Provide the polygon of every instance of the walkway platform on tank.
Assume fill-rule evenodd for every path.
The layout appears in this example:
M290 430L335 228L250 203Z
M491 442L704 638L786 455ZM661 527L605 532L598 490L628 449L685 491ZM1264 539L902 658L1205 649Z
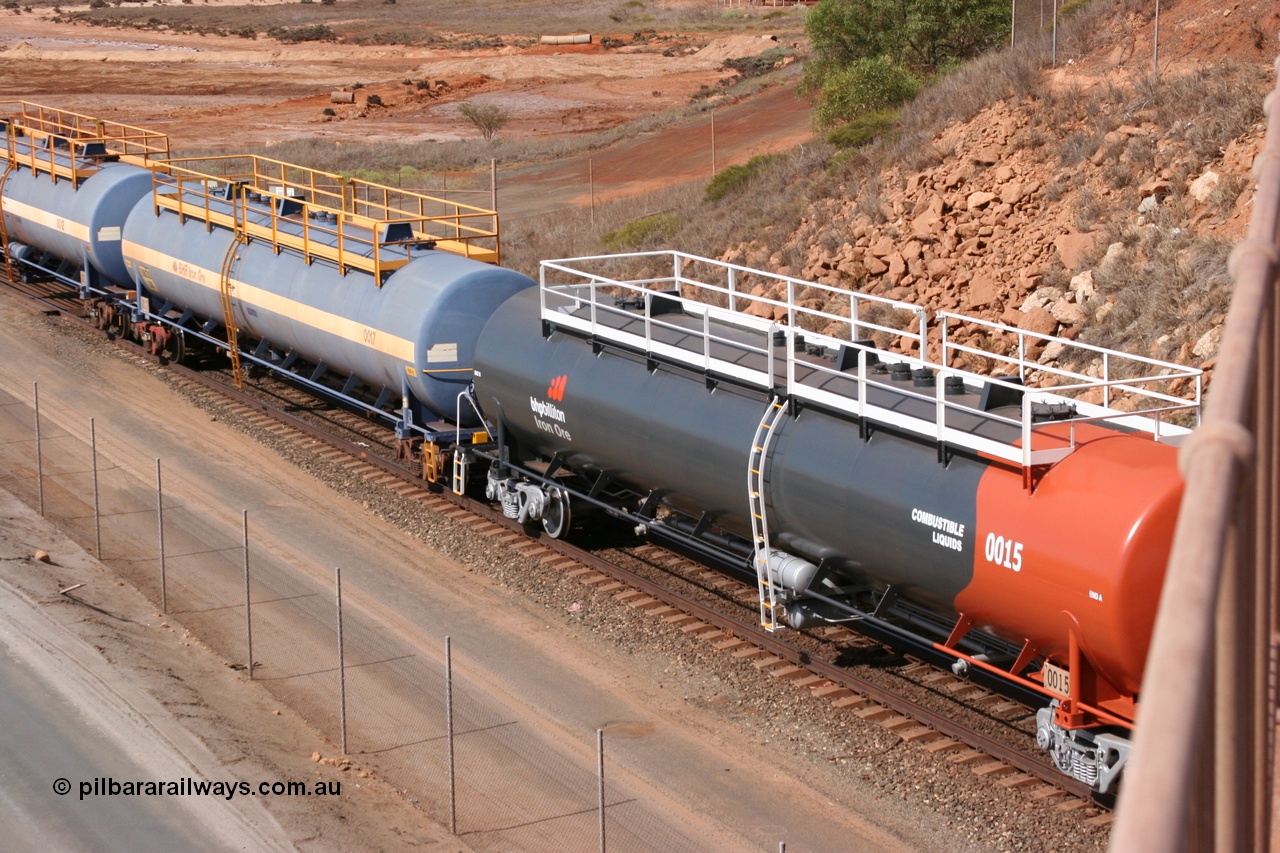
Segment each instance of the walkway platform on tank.
M1201 370L1108 350L958 314L940 311L932 321L921 306L675 252L655 252L543 261L540 278L543 320L548 324L620 346L658 362L677 365L765 392L899 429L945 445L985 454L1028 469L1058 462L1078 446L1078 426L1094 423L1150 434L1157 441L1178 444L1191 430L1170 420L1200 418ZM1014 345L987 349L961 342L952 332L963 326ZM1068 356L1044 365L1029 355L1054 342ZM1097 374L1063 365L1099 363ZM763 295L780 286L786 290L783 299Z

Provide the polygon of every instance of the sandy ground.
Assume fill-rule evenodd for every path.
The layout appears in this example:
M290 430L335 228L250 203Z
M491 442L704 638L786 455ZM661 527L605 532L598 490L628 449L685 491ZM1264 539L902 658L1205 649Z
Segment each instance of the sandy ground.
M48 102L171 133L175 149L190 149L221 140L260 145L305 135L340 141L438 141L478 136L457 114L457 103L470 99L501 103L512 111L504 136L526 138L596 130L685 103L702 85L713 85L731 73L721 69L724 59L758 54L778 43L766 37L742 34L706 42L693 36L678 56L663 56L663 47L605 50L597 44L461 51L408 47L284 45L273 40L109 30L53 23L33 15L3 16L0 49L0 96ZM356 107L333 106L338 116L325 118L332 91L362 83ZM422 91L402 85L402 80L446 81L441 91ZM376 92L385 108L362 109L363 98Z
M768 36L688 37L677 55L662 56L663 47L604 50L595 44L449 52L426 48L284 45L268 40L110 30L52 23L33 15L0 17L0 99L30 100L167 133L175 154L311 138L336 142L425 142L477 138L477 131L458 114L461 103L501 105L511 115L503 139L562 137L599 130L688 103L694 93L731 75L721 67L726 58L756 55L781 43ZM524 219L591 202L633 197L662 187L709 178L712 173L712 117L708 112L686 125L644 134L610 149L530 167L499 164L499 211L504 219ZM789 87L776 87L743 102L718 106L714 138L716 169L743 162L756 154L783 151L812 137L809 105ZM354 106L331 105L330 92L362 82ZM432 91L403 86L403 79L432 81ZM382 97L385 107L366 108L362 101L371 93ZM327 107L336 110L334 118L321 115Z

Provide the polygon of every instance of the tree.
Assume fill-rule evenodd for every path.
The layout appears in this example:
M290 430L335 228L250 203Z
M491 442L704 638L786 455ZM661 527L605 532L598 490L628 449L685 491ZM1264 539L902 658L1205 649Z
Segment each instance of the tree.
M1008 0L824 0L807 16L806 27L817 57L816 63L830 71L847 66L859 59L880 56L922 72L935 73L955 61L971 58L1007 40L1009 23Z
M471 103L464 103L459 106L459 113L479 130L484 140L492 140L509 119L509 113L501 107L493 104L485 105L479 105Z
M823 0L806 18L806 29L814 49L814 58L806 63L802 91L818 92L814 120L821 129L849 121L866 112L894 107L915 95L921 80L930 78L956 62L973 57L1004 42L1008 34L1008 0Z
M831 127L869 113L895 107L914 97L921 85L908 69L880 57L860 59L828 76L814 111L814 121L820 127Z

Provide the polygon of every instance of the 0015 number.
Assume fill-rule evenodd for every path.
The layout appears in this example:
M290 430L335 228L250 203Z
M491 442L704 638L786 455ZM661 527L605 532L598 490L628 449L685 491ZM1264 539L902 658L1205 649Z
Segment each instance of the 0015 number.
M1021 570L1023 544L989 532L985 541L984 553L986 560L1017 572Z

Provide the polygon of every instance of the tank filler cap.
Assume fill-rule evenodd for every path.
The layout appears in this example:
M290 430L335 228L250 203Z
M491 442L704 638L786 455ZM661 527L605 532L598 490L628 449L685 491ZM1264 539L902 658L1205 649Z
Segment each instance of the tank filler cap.
M1032 403L1032 422L1062 421L1068 420L1076 416L1076 407L1068 403Z

